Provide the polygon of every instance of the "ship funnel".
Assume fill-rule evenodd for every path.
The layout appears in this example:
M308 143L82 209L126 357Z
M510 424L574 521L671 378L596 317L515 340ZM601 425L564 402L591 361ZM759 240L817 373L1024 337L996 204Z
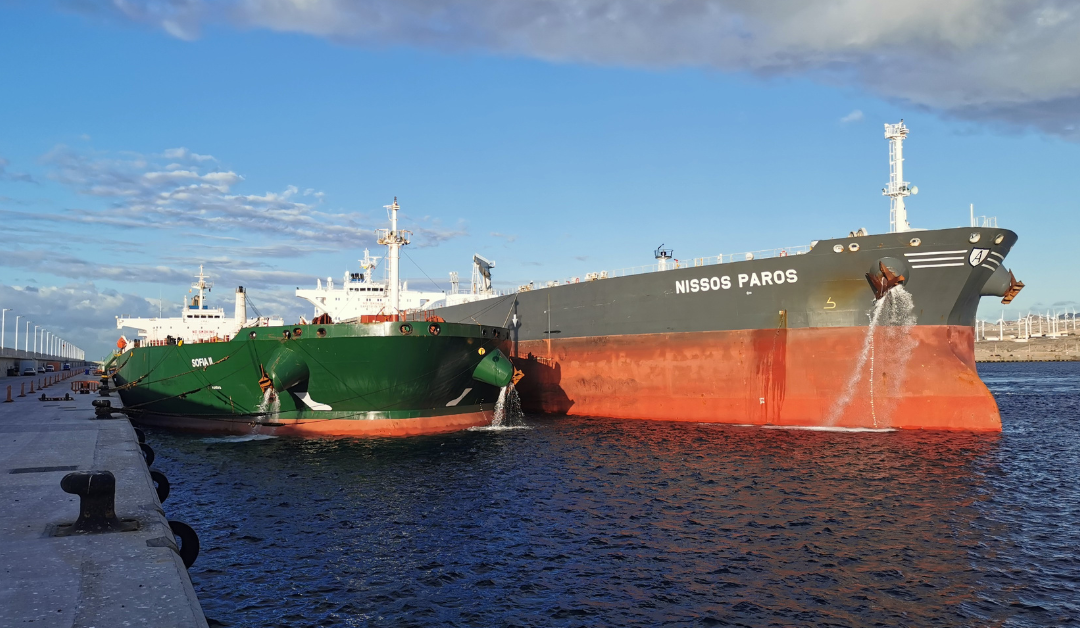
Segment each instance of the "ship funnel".
M243 286L239 286L236 290L236 299L234 319L241 325L247 320L246 297L246 293Z

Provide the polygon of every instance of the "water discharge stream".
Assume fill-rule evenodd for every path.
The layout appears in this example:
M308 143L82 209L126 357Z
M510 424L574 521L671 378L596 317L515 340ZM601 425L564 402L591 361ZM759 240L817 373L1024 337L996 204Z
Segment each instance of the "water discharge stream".
M524 423L524 414L521 406L520 397L514 385L512 384L502 388L494 410L494 416L490 425L471 429L478 430L493 430L526 429L527 427Z
M916 321L912 296L900 284L887 292L884 297L876 301L870 314L870 320L858 358L840 396L834 404L827 423L834 426L850 407L863 381L867 383L867 395L873 428L887 427L890 414L888 399L895 398L900 394L908 362L917 342L912 336L911 330ZM878 410L879 399L875 398L875 368L886 382L883 392L885 397L879 425ZM878 341L878 326L882 328Z

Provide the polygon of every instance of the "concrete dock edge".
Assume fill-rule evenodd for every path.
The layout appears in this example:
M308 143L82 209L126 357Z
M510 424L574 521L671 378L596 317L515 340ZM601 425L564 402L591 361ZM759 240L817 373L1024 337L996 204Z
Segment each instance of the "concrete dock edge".
M35 380L35 394L14 398L13 403L0 403L0 534L0 626L98 626L207 627L207 623L184 564L177 553L174 537L158 497L134 430L122 413L105 420L96 418L91 403L98 395L72 393L70 382L91 378L82 374L37 390L42 378L5 378L18 394L21 385ZM51 536L80 516L80 497L61 491L60 480L71 471L110 471L116 478L115 507L117 518L138 521L137 531ZM51 398L71 395L71 401L40 401L41 393ZM112 404L118 406L120 401L113 395ZM180 478L170 478L175 486Z

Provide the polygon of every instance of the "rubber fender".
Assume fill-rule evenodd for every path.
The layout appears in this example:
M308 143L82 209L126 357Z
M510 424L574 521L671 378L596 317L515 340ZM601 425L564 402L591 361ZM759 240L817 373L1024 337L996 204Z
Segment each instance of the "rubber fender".
M903 285L911 276L911 271L910 267L906 261L895 257L886 256L875 261L868 271L870 275L880 279L881 275L880 265L884 265L895 275L904 277Z
M472 375L473 379L501 388L506 386L511 382L514 372L514 367L508 358L498 349L491 349L475 368Z
M1012 284L1010 272L1003 266L999 266L990 276L980 291L980 296L991 296L1004 297L1011 287Z
M159 498L159 503L164 503L170 494L171 486L166 476L162 473L151 469L150 474L153 483L154 483L156 492Z
M306 381L309 377L309 368L304 360L294 351L283 345L272 353L265 366L266 374L271 378L275 392L281 392L294 387Z
M198 537L194 530L187 524L179 521L171 520L168 523L174 535L174 538L178 540L178 553L186 568L190 568L193 565L199 554L200 544Z
M155 454L153 450L150 446L145 443L139 443L139 446L142 451L147 467L151 466L155 459Z

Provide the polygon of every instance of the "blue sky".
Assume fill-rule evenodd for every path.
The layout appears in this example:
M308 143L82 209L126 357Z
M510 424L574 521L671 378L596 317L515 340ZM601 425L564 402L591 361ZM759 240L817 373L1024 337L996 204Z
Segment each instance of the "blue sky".
M827 40L787 42L787 16L730 14L714 34L720 41L737 22L743 47L715 44L708 22L650 15L647 30L623 13L619 29L581 19L541 32L469 0L445 2L446 11L471 19L417 17L416 3L363 2L379 19L340 2L272 3L162 3L149 0L117 6L107 2L0 4L0 206L9 239L0 267L0 300L13 309L102 354L115 339L114 314L156 314L159 293L174 311L200 261L219 283L213 297L227 303L235 284L244 283L259 308L292 318L308 310L291 291L355 265L384 222L382 206L399 197L405 226L417 232L402 274L419 284L429 276L445 287L448 270L467 275L473 252L496 260L495 279L500 288L651 262L652 250L662 242L687 258L801 244L864 227L875 233L888 229L887 148L881 125L904 118L912 132L906 145L906 177L921 189L907 204L913 226L933 228L967 225L969 202L1021 236L1007 263L1028 286L1006 315L1080 301L1072 275L1077 201L1070 185L1080 162L1075 102L1080 51L1069 33L1080 19L1049 1L1027 21L1073 47L1071 60L1043 63L1047 37L1009 32L1014 40L1039 42L1009 56L1027 58L1033 70L1008 86L981 77L988 44L954 44L949 64L924 63L926 42L906 31L869 34L886 42L856 54ZM876 63L884 53L896 57L898 81L881 81ZM1002 308L993 301L981 313L996 319ZM947 15L938 30L949 41Z

